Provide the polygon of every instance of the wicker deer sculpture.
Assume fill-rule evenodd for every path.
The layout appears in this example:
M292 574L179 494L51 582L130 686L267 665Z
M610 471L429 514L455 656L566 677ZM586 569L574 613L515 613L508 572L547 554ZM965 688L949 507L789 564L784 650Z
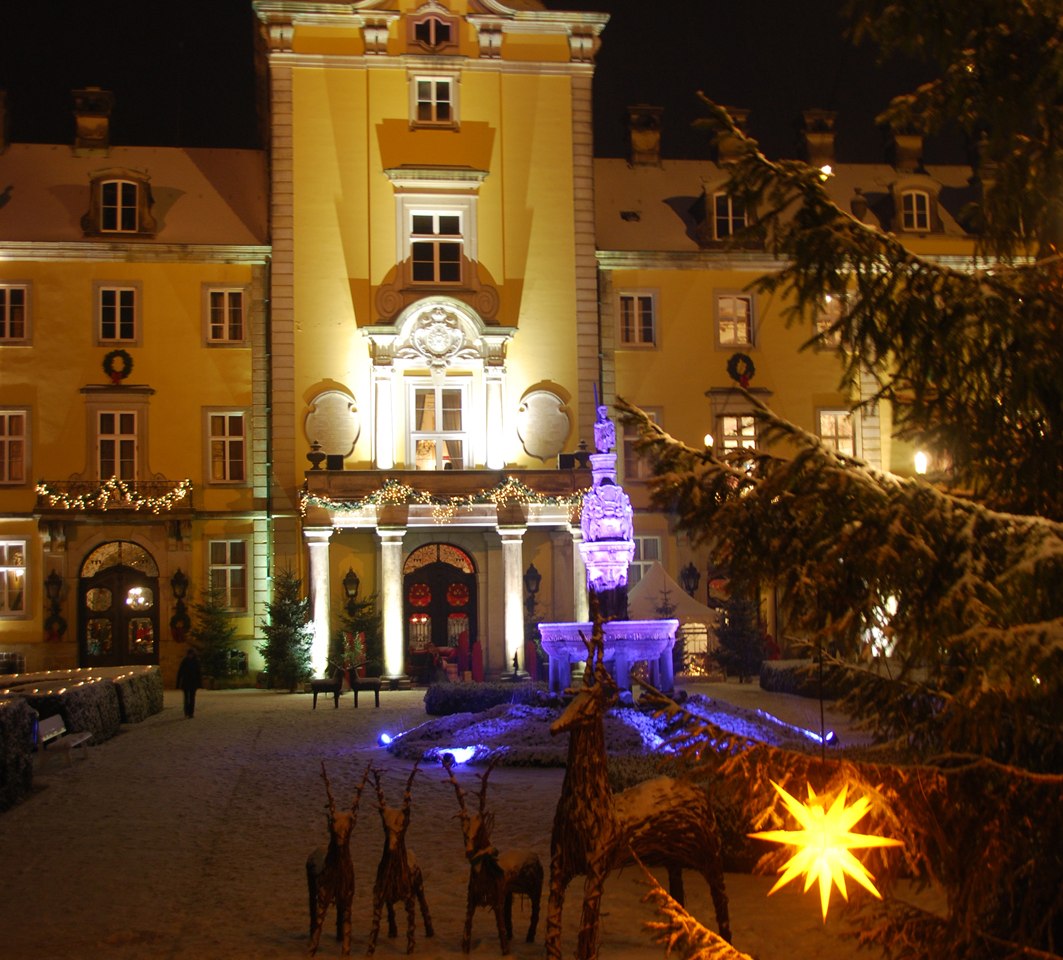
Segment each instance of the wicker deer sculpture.
M381 772L374 767L372 771L384 833L384 846L373 889L373 916L367 955L374 955L382 914L386 906L388 921L388 936L394 939L398 934L394 905L399 900L405 905L407 916L407 953L413 952L415 941L415 900L419 902L425 928L425 937L432 937L434 932L424 890L422 871L416 863L413 853L406 845L406 834L410 823L412 786L419 767L415 764L408 778L401 807L395 808L387 805L381 783Z
M358 786L350 810L337 811L325 765L322 760L321 771L327 795L326 817L329 836L328 849L320 847L311 852L306 861L310 919L309 952L311 956L316 954L329 905L334 903L336 915L336 940L342 940L342 955L349 955L351 946L351 915L355 884L354 872L350 851L350 842L356 823L360 797L369 774L368 764Z
M526 942L534 942L539 917L544 871L539 856L531 851L512 850L501 852L492 844L490 834L494 824L494 814L486 809L488 779L494 765L493 761L485 773L479 775L481 784L478 796L478 810L471 813L466 802L466 794L454 774L452 757L445 755L442 762L457 798L467 860L470 865L465 923L461 950L470 953L473 918L476 907L488 907L494 914L503 956L509 952L509 943L513 936L512 911L514 896L518 894L526 895L531 900L531 916Z
M714 815L704 791L688 783L661 776L614 796L608 782L603 716L617 698L617 687L603 664L604 646L601 617L596 616L591 641L587 641L588 657L582 688L551 728L552 735L569 732L570 737L565 776L553 823L546 942L547 960L562 958L561 933L565 889L576 874L585 875L582 913L577 946L578 960L596 960L600 943L600 906L605 877L609 871L632 862L635 855L646 865L667 867L672 896L682 902L682 868L701 871L709 884L721 937L731 940L720 843Z

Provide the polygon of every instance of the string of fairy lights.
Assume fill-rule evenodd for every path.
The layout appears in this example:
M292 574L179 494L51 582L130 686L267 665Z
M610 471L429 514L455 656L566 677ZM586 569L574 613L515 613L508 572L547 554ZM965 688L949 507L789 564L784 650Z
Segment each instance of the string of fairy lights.
M309 507L319 507L338 512L355 511L368 507L423 505L432 507L433 521L447 524L461 509L484 504L493 504L501 509L529 504L535 504L564 507L576 511L576 518L586 491L582 489L569 494L549 495L537 492L515 477L509 476L491 488L484 488L468 494L445 497L414 488L394 478L386 478L381 486L358 500L340 500L302 490L300 497L300 510L304 518Z
M138 492L135 484L128 483L117 477L112 476L94 488L77 494L50 487L45 481L38 482L36 489L38 497L46 499L51 507L74 511L81 510L107 510L112 507L158 514L169 511L190 495L193 485L190 479L179 481L169 490L157 496L148 496Z

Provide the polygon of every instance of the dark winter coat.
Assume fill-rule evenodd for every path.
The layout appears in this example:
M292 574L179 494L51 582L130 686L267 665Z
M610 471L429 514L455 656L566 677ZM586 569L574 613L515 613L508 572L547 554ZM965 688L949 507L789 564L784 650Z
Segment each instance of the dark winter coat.
M177 675L177 688L184 690L194 690L202 687L202 674L200 662L195 653L191 651L180 663Z

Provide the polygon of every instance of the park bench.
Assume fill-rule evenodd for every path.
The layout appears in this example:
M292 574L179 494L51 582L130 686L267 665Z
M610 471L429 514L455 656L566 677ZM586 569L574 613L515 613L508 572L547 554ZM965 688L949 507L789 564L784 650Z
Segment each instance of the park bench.
M313 709L316 709L318 694L332 695L334 699L334 707L338 708L339 699L343 691L344 673L343 669L337 669L331 677L311 679L310 683L313 699ZM357 668L352 668L349 672L349 684L354 696L354 707L358 708L358 697L359 691L370 692L374 693L375 707L379 708L380 702L381 679L377 677L357 677Z
M63 718L59 715L55 715L40 720L38 724L38 745L43 754L50 746L64 751L68 763L70 763L72 751L79 746L86 747L93 734L89 731L67 732ZM87 757L87 748L83 755Z

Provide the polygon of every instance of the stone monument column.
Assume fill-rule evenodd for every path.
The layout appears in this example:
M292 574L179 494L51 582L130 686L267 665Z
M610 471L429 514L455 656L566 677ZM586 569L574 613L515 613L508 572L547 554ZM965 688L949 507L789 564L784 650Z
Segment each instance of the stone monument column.
M330 605L329 600L330 582L329 559L329 542L333 533L332 528L304 528L304 537L307 541L309 557L309 593L311 604L313 635L311 643L311 666L314 676L323 677L327 675L327 664L330 636Z
M402 579L403 539L406 532L406 527L378 527L377 532L380 539L380 585L383 637L384 679L395 682L408 679L404 672L404 637Z
M505 664L504 673L521 676L527 675L524 662L523 561L522 544L526 527L499 527L503 555Z

